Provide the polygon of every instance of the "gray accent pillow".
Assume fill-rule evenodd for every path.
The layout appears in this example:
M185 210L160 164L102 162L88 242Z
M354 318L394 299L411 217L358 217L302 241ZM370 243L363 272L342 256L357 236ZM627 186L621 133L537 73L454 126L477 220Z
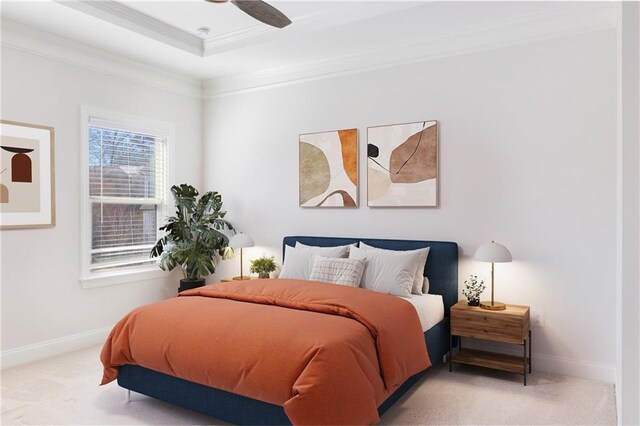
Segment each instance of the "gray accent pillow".
M366 263L366 259L329 258L316 255L314 259L313 268L309 279L312 281L317 281L354 287L359 287Z

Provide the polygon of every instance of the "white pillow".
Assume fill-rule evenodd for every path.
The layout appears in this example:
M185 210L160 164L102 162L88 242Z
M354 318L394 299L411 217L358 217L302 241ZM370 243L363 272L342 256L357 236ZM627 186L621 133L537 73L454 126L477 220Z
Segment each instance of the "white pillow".
M313 266L314 255L337 258L347 256L348 246L332 247L322 247L300 246L293 247L286 245L285 252L284 263L279 278L283 278L309 280Z
M349 258L363 259L367 260L362 279L362 287L371 290L382 293L405 297L410 297L419 253L413 252L392 251L382 250L368 250L355 247L350 250Z
M367 260L363 259L329 258L316 255L314 260L312 272L309 279L313 281L318 281L354 287L359 287L365 266Z
M422 291L423 294L427 294L429 293L430 285L429 278L425 276L424 279Z
M414 273L414 278L412 286L412 293L420 295L424 293L427 294L429 289L429 283L428 278L424 277L424 270L429 252L430 247L419 249L402 251L404 250L393 250L383 249L371 246L368 245L361 241L359 247L368 250L379 250L385 252L396 252L410 253L414 252L419 253L419 256Z
M313 249L319 249L319 254L326 257L339 258L347 258L348 256L350 247L355 247L358 245L355 243L347 245L328 247L324 247L308 245L303 244L297 241L295 247L299 247ZM339 250L338 255L334 255L335 251L333 250ZM331 255L328 254L331 253Z

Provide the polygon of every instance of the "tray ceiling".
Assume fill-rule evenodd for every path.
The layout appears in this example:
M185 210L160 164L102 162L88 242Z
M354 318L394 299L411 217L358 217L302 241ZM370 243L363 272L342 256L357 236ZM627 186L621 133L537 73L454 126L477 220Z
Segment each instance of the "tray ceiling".
M133 0L125 1L103 0L2 0L3 37L13 23L42 32L50 33L99 52L108 52L164 70L200 80L218 79L231 81L245 75L256 81L264 76L319 69L323 72L342 72L364 66L370 67L465 51L465 46L494 46L573 34L615 26L615 5L611 2L481 2L394 1L274 1L269 2L290 17L294 23L281 30L259 23L229 3L214 4L199 0ZM197 36L196 29L203 26L212 29L207 37ZM8 43L20 43L20 37L7 37Z

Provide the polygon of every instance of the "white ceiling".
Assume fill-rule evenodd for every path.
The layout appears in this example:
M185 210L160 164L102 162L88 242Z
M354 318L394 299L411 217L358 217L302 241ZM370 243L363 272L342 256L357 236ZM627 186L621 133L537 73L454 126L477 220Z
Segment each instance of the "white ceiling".
M120 0L2 0L2 17L5 24L13 22L75 41L100 51L118 55L199 80L222 79L232 80L240 75L258 76L278 73L286 69L306 70L321 69L331 63L337 72L363 64L382 63L386 60L403 61L444 52L444 46L451 51L460 50L482 38L493 45L552 36L558 36L610 26L614 9L613 2L506 2L366 1L270 1L294 22L284 29L272 28L253 19L230 3L215 4L199 0ZM197 36L195 29L202 26L212 28L209 36L203 39Z

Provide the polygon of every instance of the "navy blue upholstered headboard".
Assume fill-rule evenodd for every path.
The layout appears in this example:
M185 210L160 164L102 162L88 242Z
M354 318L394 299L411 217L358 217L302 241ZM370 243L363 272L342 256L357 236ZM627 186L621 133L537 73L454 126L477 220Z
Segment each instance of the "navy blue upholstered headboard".
M296 242L308 245L321 246L326 247L351 244L361 241L371 246L392 250L409 250L430 247L428 258L425 267L424 275L429 278L430 288L430 294L442 294L445 307L445 312L448 317L450 307L458 301L458 243L450 242L407 240L374 239L362 238L321 237L311 236L286 236L283 241L283 259L285 245L294 246Z

